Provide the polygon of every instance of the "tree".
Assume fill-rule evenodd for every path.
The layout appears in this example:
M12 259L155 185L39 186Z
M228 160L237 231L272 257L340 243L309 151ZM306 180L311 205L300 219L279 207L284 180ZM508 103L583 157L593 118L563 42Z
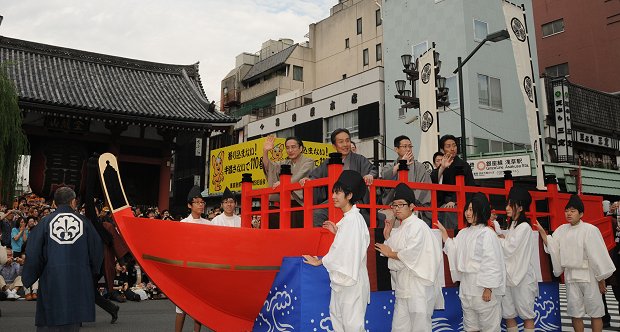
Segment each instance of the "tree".
M7 64L1 64L0 67L0 201L8 201L14 197L17 178L17 170L21 155L28 154L29 146L27 138L23 131L21 113L18 104L18 98L13 81L9 78Z

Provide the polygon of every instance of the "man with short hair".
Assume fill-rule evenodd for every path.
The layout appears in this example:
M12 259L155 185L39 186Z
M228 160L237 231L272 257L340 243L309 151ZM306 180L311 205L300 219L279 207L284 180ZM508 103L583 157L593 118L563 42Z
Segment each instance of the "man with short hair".
M4 218L0 219L0 241L2 246L9 248L11 247L11 235L13 224L15 217L15 210L9 210L5 213Z
M600 332L603 328L603 323L601 318L604 314L604 308L601 294L605 294L606 290L605 279L611 276L616 269L609 255L603 238L598 228L591 224L581 221L584 213L584 205L578 195L572 195L565 207L565 216L568 223L559 226L550 236L537 221L535 225L545 245L545 251L550 253L554 274L557 278L563 273L566 286L567 300L567 314L572 320L573 327L576 332L584 332L584 325L583 318L589 316L591 320L592 332Z
M466 186L476 186L471 168L468 164L457 156L458 150L457 139L452 135L445 135L440 138L439 145L440 150L444 153L440 166L431 172L431 179L433 183L456 185L457 168L462 168L464 173ZM438 205L443 208L452 208L456 207L456 196L455 192L437 191ZM446 212L448 213L441 213L440 220L446 229L454 229L458 228L458 221L456 213ZM472 196L468 193L467 197Z
M375 177L378 177L378 172L370 162L363 156L352 152L350 134L348 129L340 128L333 131L330 138L333 145L337 152L342 154L343 170L354 170L361 174L367 186L371 185ZM299 181L302 187L307 180L327 177L328 173L327 166L329 160L325 160L321 165L313 170L307 178L303 178ZM327 219L328 214L327 209L315 209L313 212L313 220L314 226L318 227L322 225ZM322 188L315 188L314 193L314 204L326 204L328 199L327 195L327 191L325 187ZM368 204L370 200L368 192L359 203ZM368 224L369 219L367 210L363 209L361 212Z
M210 224L212 225L232 227L241 227L241 218L235 214L236 201L232 192L226 187L223 194L221 203L223 212L211 220Z
M20 296L16 293L22 287L23 287L21 274L22 270L20 262L21 258L19 257L13 257L13 253L12 249L8 248L6 250L6 261L0 268L0 290L6 293L6 298L12 300L17 300Z
M91 222L85 217L75 212L77 205L75 193L70 187L61 187L54 193L54 200L58 209L40 221L30 234L26 251L26 261L23 269L22 280L25 287L31 287L39 278L39 288L35 324L38 331L78 331L81 323L95 321L95 301L92 281L95 274L99 273L103 259L102 241Z
M398 158L394 163L386 165L382 170L382 178L389 180L397 180L398 176L399 160L406 160L408 168L408 182L432 183L430 176L423 164L414 159L412 142L407 136L402 135L394 138L394 151L398 154ZM428 190L414 190L415 200L413 203L417 206L430 206L431 200L431 192ZM393 201L394 194L394 190L387 190L382 198L383 204L388 204ZM420 215L430 228L431 224L431 214L425 212Z

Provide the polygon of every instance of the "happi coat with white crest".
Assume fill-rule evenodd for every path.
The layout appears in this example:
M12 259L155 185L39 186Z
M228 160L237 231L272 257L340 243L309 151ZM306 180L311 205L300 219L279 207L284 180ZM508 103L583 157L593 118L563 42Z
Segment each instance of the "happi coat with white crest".
M443 254L441 248L441 241L422 219L413 214L402 221L400 227L392 229L389 238L384 243L397 253L398 259L388 259L388 266L391 273L392 287L395 292L396 301L406 301L408 305L404 306L410 312L427 314L423 321L415 321L415 326L400 324L396 320L409 318L404 316L394 317L393 326L406 326L421 331L430 331L432 327L431 318L434 309L444 309L444 302L442 288L444 284L443 275Z
M337 224L338 229L333 242L328 252L322 259L322 263L329 274L331 291L330 306L330 315L334 331L365 331L364 326L366 306L370 298L370 286L367 268L367 252L370 242L369 232L365 221L355 204L349 211L345 212L343 217Z

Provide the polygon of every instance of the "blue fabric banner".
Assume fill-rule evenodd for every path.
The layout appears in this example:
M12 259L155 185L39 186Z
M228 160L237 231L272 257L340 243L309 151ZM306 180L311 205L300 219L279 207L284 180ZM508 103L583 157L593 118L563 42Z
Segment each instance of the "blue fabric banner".
M261 311L256 319L253 330L269 332L282 331L333 331L330 320L329 313L330 290L328 274L324 267L314 267L303 263L303 259L299 257L286 257L283 262ZM536 315L536 331L561 331L559 292L558 283L539 283L539 291L540 295L535 305ZM371 332L390 331L395 298L393 292L389 291L371 292L371 299L366 314L366 330ZM462 314L460 300L458 296L458 288L444 288L443 292L447 309L434 311L433 320L433 331L462 331Z

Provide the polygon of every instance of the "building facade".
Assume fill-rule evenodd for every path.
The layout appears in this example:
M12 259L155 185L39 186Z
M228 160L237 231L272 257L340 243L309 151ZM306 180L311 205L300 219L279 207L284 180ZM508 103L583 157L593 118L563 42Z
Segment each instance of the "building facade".
M567 76L571 82L591 89L614 94L620 93L620 31L620 1L579 1L545 0L543 1L533 1L536 37L538 47L539 71L550 77L558 77Z

